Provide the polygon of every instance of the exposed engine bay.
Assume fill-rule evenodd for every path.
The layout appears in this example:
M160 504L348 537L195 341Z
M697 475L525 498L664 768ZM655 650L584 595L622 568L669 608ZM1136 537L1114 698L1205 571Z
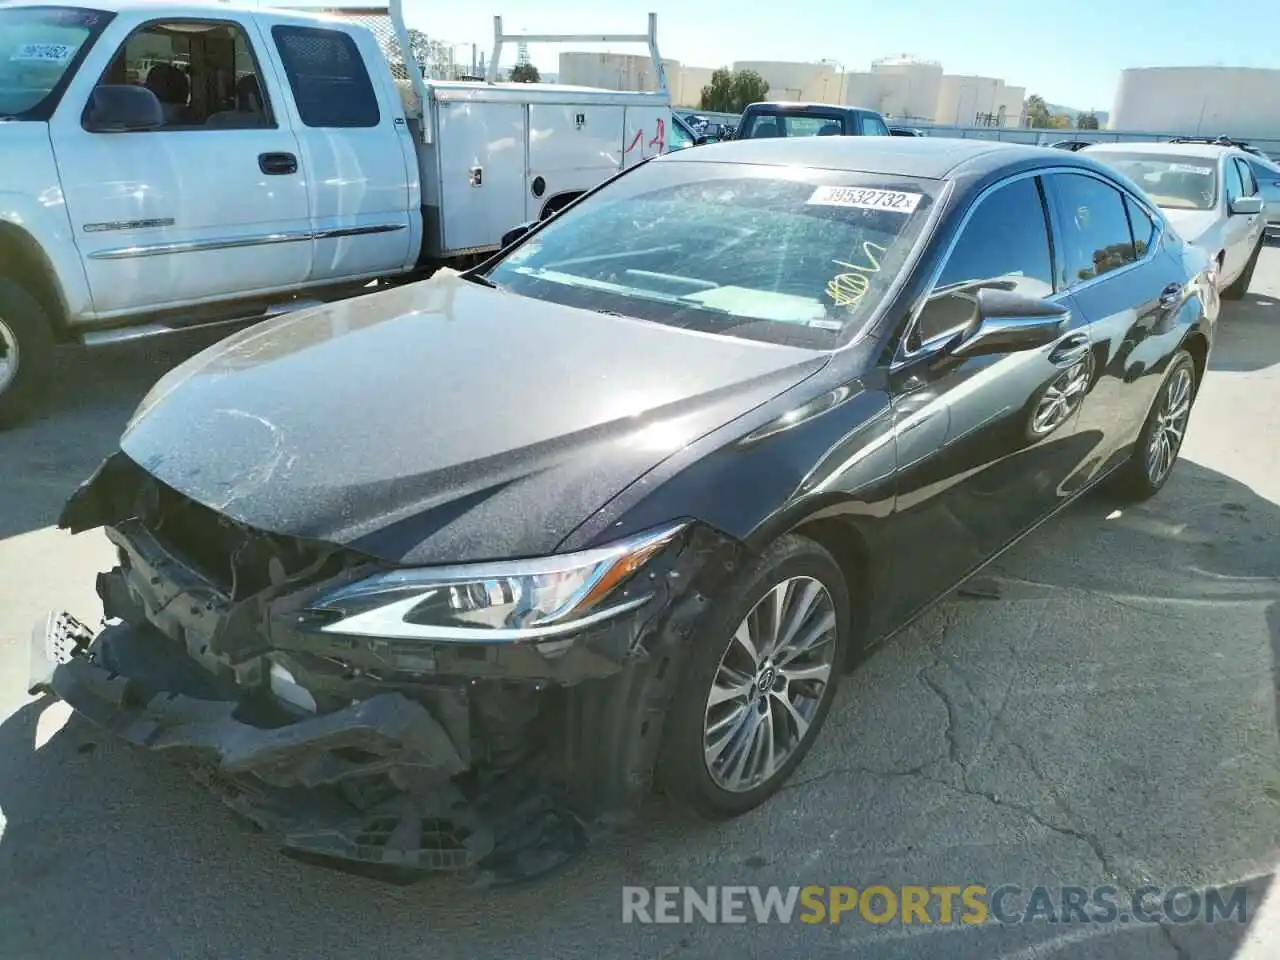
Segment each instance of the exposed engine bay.
M379 562L345 548L259 532L194 502L117 453L70 499L59 524L75 532L102 526L118 553L118 565L97 579L106 627L97 633L67 614L54 615L34 634L32 691L52 692L99 726L132 743L185 762L236 811L279 840L286 852L394 880L411 880L433 870L472 870L487 882L507 882L539 875L571 859L611 814L625 814L650 787L660 731L683 639L711 589L706 571L732 569L733 546L713 532L693 526L659 553L617 595L635 594L631 613L565 636L523 643L439 643L324 632L332 618L315 600L380 570ZM725 563L705 562L723 552Z

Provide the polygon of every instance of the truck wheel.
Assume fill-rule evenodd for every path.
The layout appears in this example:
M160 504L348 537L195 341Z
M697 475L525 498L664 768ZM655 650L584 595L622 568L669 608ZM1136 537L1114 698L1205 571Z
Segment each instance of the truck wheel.
M16 280L0 276L0 426L11 424L31 406L47 383L53 357L54 343L52 329L45 311L35 297Z

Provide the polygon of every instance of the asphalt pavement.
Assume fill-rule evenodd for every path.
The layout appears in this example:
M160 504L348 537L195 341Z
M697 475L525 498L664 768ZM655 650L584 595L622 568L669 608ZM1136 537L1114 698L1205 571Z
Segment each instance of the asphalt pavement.
M1265 250L1247 299L1225 305L1218 342L1177 471L1160 497L1132 510L1093 494L1002 557L968 593L957 595L884 647L847 681L818 745L787 788L765 807L731 823L700 825L655 799L643 822L599 844L567 871L528 887L477 893L448 878L397 888L284 859L176 768L106 740L59 705L25 696L27 636L35 618L58 606L95 622L94 574L112 563L100 533L71 537L52 527L64 498L112 448L133 407L156 378L206 340L67 356L58 371L60 397L36 421L0 434L0 958L469 958L625 958L834 957L1262 960L1280 951L1280 893L1269 893L1280 852L1280 761L1276 675L1280 630L1280 247ZM935 886L1116 887L1120 902L1143 885L1204 887L1245 884L1246 921L1190 922L872 923L853 910L839 923L623 923L624 885Z

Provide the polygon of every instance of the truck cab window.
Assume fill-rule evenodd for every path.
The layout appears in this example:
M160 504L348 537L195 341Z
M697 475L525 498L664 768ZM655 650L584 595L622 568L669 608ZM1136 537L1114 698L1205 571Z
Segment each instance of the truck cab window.
M176 21L151 23L135 31L121 46L99 83L104 84L134 84L150 88L162 105L166 130L221 128L267 128L276 126L260 79L261 73L247 35L239 24L221 21Z
M315 128L351 128L374 127L380 123L380 111L373 85L356 44L350 35L340 31L315 28L276 26L272 31L303 125Z

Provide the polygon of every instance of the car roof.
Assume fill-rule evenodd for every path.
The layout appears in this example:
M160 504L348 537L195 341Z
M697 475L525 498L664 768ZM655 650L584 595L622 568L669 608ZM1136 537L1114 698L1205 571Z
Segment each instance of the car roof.
M870 108L853 105L818 102L786 101L760 101L749 105L748 109L754 108L767 109L776 109L800 111L807 110L823 110L841 112L864 112L879 113Z
M1207 159L1216 159L1226 154L1245 156L1250 155L1234 147L1216 144L1190 143L1150 143L1129 141L1094 144L1081 151L1092 154L1121 152L1159 155L1163 154L1175 157L1195 157Z
M925 179L946 179L961 166L982 158L1001 166L1032 158L1050 158L1048 148L988 140L929 137L889 137L879 136L837 137L833 136L734 140L683 151L661 157L656 162L717 162L785 166L798 165L816 168L899 175ZM1070 155L1054 150L1051 158L1055 164L1070 164Z

